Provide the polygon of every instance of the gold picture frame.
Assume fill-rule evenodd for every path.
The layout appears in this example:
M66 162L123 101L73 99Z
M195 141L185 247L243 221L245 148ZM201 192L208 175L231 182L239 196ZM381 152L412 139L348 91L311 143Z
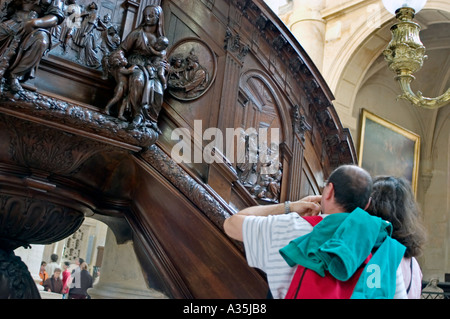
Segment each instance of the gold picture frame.
M358 160L358 165L368 171L372 176L383 175L390 175L398 177L403 177L411 182L411 186L415 196L417 192L418 173L420 150L420 136L400 126L378 116L362 108L360 120L360 134Z

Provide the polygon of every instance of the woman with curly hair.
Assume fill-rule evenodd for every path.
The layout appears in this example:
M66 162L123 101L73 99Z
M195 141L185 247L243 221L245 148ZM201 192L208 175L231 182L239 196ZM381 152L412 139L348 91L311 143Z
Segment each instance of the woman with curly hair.
M419 299L421 294L422 274L420 267L415 257L421 256L425 240L425 230L420 219L420 210L414 197L410 184L406 179L389 176L376 176L373 182L372 200L368 212L390 222L393 227L392 237L398 241L406 247L406 251L401 263L405 285L409 299Z

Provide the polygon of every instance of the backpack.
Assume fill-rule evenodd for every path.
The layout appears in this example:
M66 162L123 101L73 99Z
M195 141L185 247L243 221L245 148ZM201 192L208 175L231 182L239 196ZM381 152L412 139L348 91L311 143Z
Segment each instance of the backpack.
M363 270L372 256L371 253L348 281L341 281L335 278L327 271L325 271L325 276L323 277L316 273L316 272L301 265L298 265L285 298L286 299L350 299ZM324 219L320 216L304 216L303 218L314 227Z

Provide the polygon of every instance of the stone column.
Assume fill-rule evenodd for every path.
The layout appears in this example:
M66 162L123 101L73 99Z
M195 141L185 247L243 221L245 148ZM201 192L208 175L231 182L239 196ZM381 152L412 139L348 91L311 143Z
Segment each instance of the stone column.
M324 52L325 35L326 27L326 23L323 19L320 11L324 8L325 2L324 0L293 0L293 11L288 22L288 27L311 58L319 70L322 71Z
M167 296L147 286L147 281L144 276L136 255L133 248L133 244L130 240L124 244L118 245L112 231L108 228L106 238L104 254L98 283L94 284L94 287L88 290L88 294L94 299L165 299Z

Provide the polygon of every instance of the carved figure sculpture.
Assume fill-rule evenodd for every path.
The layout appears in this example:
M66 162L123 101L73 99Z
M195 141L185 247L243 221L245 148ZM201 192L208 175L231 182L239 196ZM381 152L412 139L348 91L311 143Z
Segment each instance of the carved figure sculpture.
M185 91L190 95L195 95L197 91L201 91L205 89L205 85L208 81L208 72L204 67L200 65L198 57L194 52L191 52L189 56L186 59L187 64L186 67L185 77L186 81L184 87Z
M76 30L75 34L73 36L73 43L77 46L78 52L78 56L87 66L96 68L101 65L100 60L97 56L97 44L96 38L94 32L96 30L102 30L102 28L98 26L98 16L97 12L98 8L97 3L93 2L89 4L89 5L85 13L80 16L83 18L80 28Z
M67 51L67 46L70 40L73 36L76 30L81 27L82 18L81 17L81 6L76 3L76 0L69 0L67 5L64 10L66 17L65 21L62 25L60 36L61 45L63 49L64 55Z
M98 21L102 29L101 34L101 40L100 49L103 55L101 62L102 63L103 73L102 77L107 80L108 76L108 61L110 54L116 50L120 44L121 40L116 26L111 23L111 16L108 14L104 16L103 21Z
M49 30L57 25L61 24L65 17L60 0L13 0L5 4L1 13L0 34L0 78L5 77L9 82L11 91L17 92L22 89L20 83L35 77L35 73L44 53L51 48L51 36Z
M116 82L116 87L114 93L114 97L110 100L105 108L104 113L110 115L110 108L115 104L121 101L118 114L118 118L125 121L124 112L128 104L128 87L129 83L128 78L138 68L135 64L130 67L126 67L128 63L127 59L123 56L123 51L118 51L110 55L109 60L109 72L113 75Z
M168 78L168 81L171 86L175 88L178 86L178 82L182 81L186 67L185 65L184 58L181 54L176 54L170 58L170 66Z
M147 70L148 68L149 73L153 72L156 70L158 77L162 84L164 91L167 87L166 70L165 61L167 61L167 55L166 48L168 47L169 43L168 39L163 36L158 38L153 49L150 45L149 48L154 55L152 59L151 64L147 65Z
M163 101L164 85L157 75L157 72L150 72L152 63L155 57L154 51L156 50L155 46L159 38L164 36L163 20L162 15L162 7L152 5L146 7L143 12L143 19L141 24L126 37L119 47L130 64L138 66L130 76L129 79L128 101L131 109L132 119L132 126L147 124L154 129L159 132L157 125L158 116L162 106ZM165 58L161 58L159 63L164 65L165 74L168 68Z
M245 139L245 149L238 152L239 158L236 166L239 179L243 185L253 197L262 201L279 203L282 175L282 165L279 161L278 145L273 142L270 148L260 146L258 142L258 136L255 131L247 135L241 128L240 141L242 145Z
M237 168L239 177L244 186L248 188L252 188L257 183L258 179L259 170L258 166L259 162L258 135L256 132L252 132L248 135L241 132L241 138L245 138L245 149L240 151L241 152L237 154L243 158L238 159Z
M191 98L196 97L205 90L209 82L209 72L199 63L199 59L193 49L185 59L178 55L171 58L171 69L169 79L169 88L174 91L180 92L184 98Z

